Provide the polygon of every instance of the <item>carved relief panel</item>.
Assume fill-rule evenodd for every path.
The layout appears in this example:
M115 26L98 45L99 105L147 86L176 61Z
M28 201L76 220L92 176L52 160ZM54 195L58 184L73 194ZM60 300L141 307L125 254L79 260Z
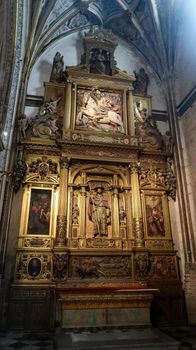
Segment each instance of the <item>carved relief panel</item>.
M77 90L76 101L76 113L75 128L78 129L92 131L113 132L125 133L125 128L123 124L123 110L123 91L111 91L105 89L91 88L91 89L83 87L78 86Z

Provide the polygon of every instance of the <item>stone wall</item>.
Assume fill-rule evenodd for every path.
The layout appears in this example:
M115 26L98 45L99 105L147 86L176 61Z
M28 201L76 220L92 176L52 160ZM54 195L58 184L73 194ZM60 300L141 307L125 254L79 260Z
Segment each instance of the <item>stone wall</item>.
M195 43L196 29L196 23L195 19L196 9L196 5L195 0L190 0L183 3L183 16L179 17L178 20L180 24L178 32L178 37L176 49L175 67L176 75L176 93L177 105L179 105L185 97L195 85L196 69L195 60L196 62L196 47Z
M196 219L195 215L196 207L196 151L195 153L196 147L196 137L195 139L196 131L196 102L194 105L185 112L184 116L180 119L181 134L183 151L184 161L184 166L185 168L189 199L191 204L190 208L191 210L191 215L193 219L194 227L196 227Z
M196 255L195 254L195 247L196 227L196 151L196 137L195 139L196 131L196 103L194 103L192 107L188 109L180 120L181 135L182 141L182 147L184 159L184 167L186 178L187 192L188 199L190 203L190 220L189 225L192 226L192 238L191 242L192 256ZM185 264L185 278L184 283L185 289L185 293L187 308L188 320L190 324L196 324L196 287L195 289L196 281L196 264L193 259L191 262Z

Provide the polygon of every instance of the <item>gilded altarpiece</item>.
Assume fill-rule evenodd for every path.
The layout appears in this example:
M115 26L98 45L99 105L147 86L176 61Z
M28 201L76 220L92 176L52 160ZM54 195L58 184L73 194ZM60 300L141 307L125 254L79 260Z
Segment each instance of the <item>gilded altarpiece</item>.
M174 309L178 305L180 320L183 313L182 291L180 286L177 257L173 247L168 205L168 198L174 198L176 186L172 165L172 154L165 151L164 139L151 117L151 96L134 94L133 85L134 77L116 68L114 59L110 70L108 60L106 74L103 63L93 61L93 66L88 59L83 65L66 68L66 79L63 83L45 82L45 91L44 102L38 113L25 130L25 136L21 138L20 145L24 150L24 160L27 168L23 182L23 199L21 220L16 261L14 287L17 295L22 288L37 288L38 292L47 287L53 288L61 306L61 311L56 313L56 320L68 327L80 327L78 312L85 299L85 310L93 310L94 324L86 322L85 326L104 326L116 324L109 321L104 312L109 309L113 318L118 311L126 310L119 320L119 325L129 324L130 309L134 312L138 324L149 324L149 316L143 311L149 309L153 295L159 289L160 293L156 298L156 304L164 310L166 322L172 321L173 312L169 306L168 285L172 288ZM99 45L106 45L111 58L116 44L110 39L100 39ZM97 36L86 36L87 51L94 55L93 43L97 45ZM17 296L11 300L17 304ZM102 66L103 72L96 73ZM115 298L111 293L116 291ZM107 306L105 300L108 295Z

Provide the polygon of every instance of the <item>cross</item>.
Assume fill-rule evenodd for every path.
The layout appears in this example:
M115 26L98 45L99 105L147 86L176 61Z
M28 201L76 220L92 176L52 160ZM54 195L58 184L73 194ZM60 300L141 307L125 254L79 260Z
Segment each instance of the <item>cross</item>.
M105 324L108 324L109 322L109 318L111 315L110 311L107 309L103 312L103 316L105 319Z

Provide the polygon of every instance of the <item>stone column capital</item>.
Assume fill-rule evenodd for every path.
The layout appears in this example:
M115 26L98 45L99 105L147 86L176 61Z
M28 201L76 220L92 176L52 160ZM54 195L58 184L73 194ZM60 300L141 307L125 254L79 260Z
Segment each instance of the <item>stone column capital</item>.
M129 163L129 167L131 174L138 174L139 172L140 166L139 168L139 163Z
M70 165L71 161L71 159L66 157L61 157L60 160L60 165L61 169L68 169Z

